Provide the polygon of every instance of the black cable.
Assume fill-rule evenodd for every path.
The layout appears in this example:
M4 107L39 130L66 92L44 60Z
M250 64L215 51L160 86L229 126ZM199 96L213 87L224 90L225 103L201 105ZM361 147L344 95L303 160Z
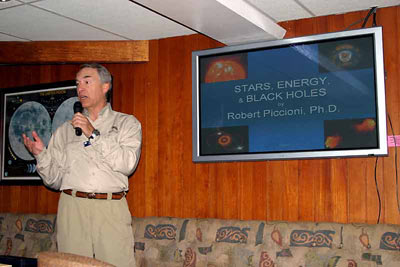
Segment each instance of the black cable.
M372 13L373 13L373 22L372 26L376 27L374 26L378 25L376 23L376 13L377 7L372 7L368 14L367 15L364 19L361 19L355 22L354 22L348 26L345 30L348 30L353 26L363 21L362 28L364 28L368 20Z
M361 19L351 24L346 28L344 29L347 30L353 26L363 21L363 19Z
M376 157L375 168L375 182L378 198L379 203L378 210L378 216L377 223L378 225L380 221L381 211L381 199L378 185L377 180L377 169L378 157Z
M365 18L361 28L364 28L368 20L371 15L371 14L376 12L377 7L372 7L369 12ZM376 26L376 22L375 20L375 25L373 26Z
M399 193L398 190L399 186L398 185L398 177L397 154L397 147L395 134L393 128L393 127L390 116L388 113L388 118L390 125L392 131L394 144L395 148L395 165L396 183L396 193L397 205L399 213L400 213Z

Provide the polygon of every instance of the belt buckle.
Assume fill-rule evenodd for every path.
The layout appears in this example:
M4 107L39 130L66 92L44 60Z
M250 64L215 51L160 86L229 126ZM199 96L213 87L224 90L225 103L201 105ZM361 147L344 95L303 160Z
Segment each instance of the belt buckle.
M88 193L87 195L88 199L94 199L96 197L96 193Z

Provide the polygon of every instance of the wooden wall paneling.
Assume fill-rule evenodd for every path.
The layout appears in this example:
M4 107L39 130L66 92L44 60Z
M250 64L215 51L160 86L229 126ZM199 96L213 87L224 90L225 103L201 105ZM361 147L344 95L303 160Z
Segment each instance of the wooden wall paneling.
M216 171L218 164L214 163L191 163L195 168L191 182L196 184L195 189L195 203L196 217L205 218L203 217L217 218L218 203L222 203L218 199L217 192L221 193L217 186L219 178L216 175ZM203 35L196 34L189 37L193 40L192 51L220 47L224 45ZM186 71L189 72L185 78L191 80L191 62L190 60L190 65L186 65ZM190 140L190 143L187 143L190 148L190 157L192 157L192 144ZM190 106L190 116L192 115ZM192 126L190 121L190 131ZM191 138L191 135L186 138ZM191 60L191 52L190 54L190 59Z
M299 160L289 160L283 162L283 171L285 179L284 190L283 214L283 219L290 221L298 221L299 207Z
M124 82L129 81L127 85L124 85L124 90L130 92L129 104L124 111L135 116L142 124L142 148L140 161L134 174L130 176L131 198L134 201L129 201L128 203L131 210L131 214L135 214L135 216L142 217L146 216L146 195L151 195L151 191L147 192L146 181L148 167L146 166L151 163L147 160L147 146L152 140L148 140L147 130L145 134L143 134L143 129L148 129L147 124L148 123L146 114L149 110L147 108L147 103L149 100L146 93L151 89L146 86L148 84L146 73L148 73L147 63L139 63L135 64L131 63L128 69L129 71L124 73L130 78L126 80L124 78ZM155 129L151 129L152 132Z
M2 191L0 196L1 206L3 212L12 212L11 206L12 198L11 199L10 188L12 187L6 186L2 186Z
M183 147L182 140L182 92L182 54L181 45L182 37L160 40L160 51L162 51L159 61L160 101L160 113L163 114L162 119L160 119L160 153L159 164L163 174L159 176L162 183L168 185L163 192L167 197L165 200L163 214L172 214L179 217L182 211L182 151Z
M192 62L192 51L197 49L198 45L198 38L190 36L185 36L183 39L183 53L184 55L182 65L183 69L181 70L183 74L182 81L183 86L182 91L182 118L183 122L182 137L182 160L183 164L182 168L183 188L183 214L188 214L184 216L196 217L197 213L195 208L198 201L204 201L204 199L198 200L196 196L198 183L196 175L196 167L192 161L192 93L192 70L191 66Z
M218 208L218 218L226 218L224 219L238 218L239 209L238 200L238 180L239 172L238 163L234 162L227 162L225 163L215 163L217 166L218 188L218 195L219 199Z
M38 191L36 186L27 186L28 190L27 194L29 194L29 200L26 204L28 212L29 213L34 213L36 212L37 202L38 204L37 199Z
M21 186L20 189L20 199L19 197L21 204L19 210L20 210L25 213L29 211L29 207L28 203L30 202L29 187L23 186Z
M400 94L399 96L400 81L399 77L400 73L400 60L399 53L400 45L399 40L400 36L399 7L394 8L378 10L377 15L377 23L380 25L384 25L383 29L384 43L385 66L387 78L386 81L386 90L387 112L391 119L396 136L400 134L399 114ZM383 184L384 190L382 196L384 205L383 218L380 220L387 222L394 222L399 220L399 213L397 200L395 166L395 148L389 148L389 157L384 159L382 165L384 166L383 171ZM392 130L388 122L388 135L393 135ZM397 168L399 168L399 162L397 162Z
M201 164L197 163L194 164L195 168L195 172L193 177L196 181L196 185L194 195L195 193L195 205L192 207L195 207L195 212L196 212L194 216L197 218L204 218L209 217L210 209L209 210L210 202L209 196L210 190L210 181L211 179L209 173L209 164Z
M267 214L267 220L284 220L284 213L283 209L286 207L285 198L284 193L285 195L285 183L286 177L284 177L284 173L281 168L283 161L272 161L268 162L268 166L266 174L267 183L268 191L268 197L267 201L269 210L269 214Z
M240 201L241 201L239 193L240 191L239 187L240 175L240 163L225 163L227 170L227 176L225 177L226 185L224 185L224 192L223 201L226 206L224 209L224 217L232 219L233 218L239 218L240 210ZM228 165L233 165L231 166L227 166Z
M147 162L144 160L146 153L145 135L143 135L143 128L146 128L146 122L145 118L146 114L145 103L146 103L145 96L146 91L145 80L145 71L143 67L147 63L126 63L124 64L110 64L108 67L112 73L116 73L114 86L113 99L113 105L115 110L133 115L142 123L142 136L143 138L141 156L139 163L134 173L129 178L129 187L130 189L127 198L128 204L132 215L140 217L146 216L144 210L145 202L145 197L146 193L144 179L145 181L145 173ZM122 101L114 101L117 99L122 99Z
M195 169L193 175L191 182L196 184L195 189L195 217L202 218L210 217L215 218L216 216L215 199L213 196L216 189L215 184L215 176L211 175L210 170L213 163L192 163ZM201 50L207 48L215 47L216 42L212 40L201 35L192 35L193 43L193 50ZM190 157L192 157L192 144L190 140ZM191 71L191 65L188 65L185 67ZM190 130L192 127L192 122L190 122ZM192 111L190 109L190 116L192 115ZM191 80L191 74L190 76L190 82ZM192 134L192 131L189 132Z
M150 41L150 58L149 62L140 66L145 74L146 78L144 83L145 89L145 99L139 100L145 103L144 109L145 107L144 129L148 129L143 133L143 137L145 148L144 154L145 164L146 162L145 169L144 185L145 189L144 194L144 198L145 206L143 207L145 216L153 215L157 215L159 211L159 207L158 205L160 196L158 182L159 174L161 171L159 168L159 159L158 155L159 151L159 137L163 130L158 127L159 117L159 88L160 86L158 81L159 71L158 67L159 65L159 41Z
M5 209L5 203L6 205L5 199L5 195L6 195L5 191L4 187L5 188L4 186L0 186L0 211L6 210Z
M13 64L49 63L70 62L68 63L85 62L141 62L148 61L148 41L93 41L89 42L85 41L71 41L67 42L61 41L35 41L31 42L0 42L0 63Z
M253 203L252 218L259 220L265 220L269 216L270 210L273 208L269 204L268 200L269 190L268 184L267 173L269 162L261 161L253 163L254 174L253 177L253 192L250 196Z
M285 29L286 29L286 32L284 37L282 37L286 39L296 37L295 34L295 28L294 30L295 25L295 21L282 21L284 22L279 22L278 25L279 25Z
M348 168L347 164L348 159L334 159L330 161L332 170L331 175L331 187L332 191L331 195L332 209L332 217L334 221L344 223L348 222Z
M191 103L185 102L185 94L190 94L191 90L185 90L184 82L185 66L186 59L188 55L184 54L185 50L185 37L176 37L178 38L173 38L169 44L170 49L168 50L170 66L168 75L169 77L169 81L168 88L169 96L173 98L175 103L170 102L169 111L171 115L170 119L171 135L169 140L165 140L165 142L169 142L170 148L170 155L172 160L171 169L171 175L170 179L174 181L173 198L174 216L182 217L186 205L185 201L190 199L193 196L186 196L191 193L185 183L185 177L190 176L190 167L191 161L184 161L184 154L190 151L184 144L184 139L185 133L189 135L190 128L184 125L185 119L184 121L186 107L191 107Z
M315 195L317 189L315 185L315 181L320 178L320 168L316 167L319 162L316 160L304 160L299 162L298 195L298 220L307 221L315 221L315 208L316 204Z
M314 215L315 221L332 221L332 209L331 196L332 192L331 187L331 166L329 160L317 159L319 160L313 160L312 165L313 172L307 173L312 176L315 175L314 188L314 198L315 204Z
M239 204L238 202L239 210L239 218L244 220L253 219L253 210L260 209L264 208L260 205L257 205L257 203L254 203L254 200L252 196L255 192L254 183L255 170L254 169L255 163L242 163L238 165L240 169L238 183L238 194Z
M365 222L372 223L376 223L378 219L379 211L379 200L378 196L376 183L378 184L378 188L382 206L383 204L382 200L382 195L384 187L383 180L384 182L384 164L385 158L379 156L376 168L376 182L375 179L375 170L376 158L370 158L365 160L366 164L366 184L365 193L366 197L365 202L366 202L365 207L366 207L365 218ZM380 222L383 220L381 215Z
M208 197L208 216L206 217L215 218L219 218L220 211L222 210L221 192L222 192L219 185L220 183L221 177L219 176L217 170L218 172L219 166L216 164L206 164L209 168L209 176Z
M48 196L48 189L43 186L39 186L41 187L38 187L38 201L37 212L40 213L44 214L47 213L48 205L52 205L49 203Z
M347 193L349 196L348 210L349 216L348 220L352 222L361 222L365 221L366 217L366 205L367 201L366 197L367 181L368 178L374 178L372 177L367 177L367 173L368 168L367 163L365 159L352 159L347 161L348 171L349 175L348 180L348 191Z
M358 158L356 159L351 159L347 160L348 166L348 197L349 201L348 204L348 220L352 222L365 222L367 219L367 211L375 213L376 209L371 206L367 206L368 200L367 190L374 184L374 171L371 174L371 167L373 171L376 163L374 159ZM343 18L344 29L352 30L361 28L368 11L364 11L360 12L354 12L347 14ZM372 18L371 16L369 24L371 24ZM375 201L373 207L377 207ZM373 176L368 176L372 174Z
M384 202L384 197L383 197L385 193L383 172L385 159L381 157L378 158L376 174L376 182L375 179L375 170L376 158L372 158L367 160L366 187L366 193L365 191L366 199L366 214L365 221L369 223L377 223L379 218L379 222L382 222L384 220L383 216L385 207ZM379 204L379 197L381 202ZM381 211L378 210L381 208Z
M158 178L159 192L160 196L158 206L159 208L158 215L161 216L168 214L168 210L172 215L171 202L172 187L171 189L169 180L170 172L169 144L170 142L171 129L168 124L168 120L172 115L168 111L168 93L166 89L168 81L168 77L165 73L169 67L166 54L162 53L162 49L166 49L162 46L161 41L158 41L158 48L160 52L158 58L158 96L159 104L158 109L160 114L158 124L159 133L158 138L158 163L159 173ZM163 71L160 71L162 67ZM164 141L168 139L168 142Z
M13 186L8 188L11 190L9 192L11 201L10 206L10 210L13 211L20 210L22 202L21 199L21 186Z

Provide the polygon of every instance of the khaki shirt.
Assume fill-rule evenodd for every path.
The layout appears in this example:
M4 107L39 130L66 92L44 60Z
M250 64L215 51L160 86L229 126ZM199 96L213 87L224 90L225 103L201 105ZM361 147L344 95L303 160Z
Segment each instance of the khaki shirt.
M128 176L132 174L139 162L142 135L140 122L134 116L117 112L112 110L109 103L100 113L96 121L89 120L94 127L100 131L100 136L90 140L91 145L85 146L84 144L88 139L84 134L76 137L75 130L69 121L60 126L52 136L47 147L40 154L36 156L37 164L37 170L42 178L45 185L58 190L70 189L87 192L95 192L102 193L126 191L129 189ZM88 116L86 108L83 113L87 118Z

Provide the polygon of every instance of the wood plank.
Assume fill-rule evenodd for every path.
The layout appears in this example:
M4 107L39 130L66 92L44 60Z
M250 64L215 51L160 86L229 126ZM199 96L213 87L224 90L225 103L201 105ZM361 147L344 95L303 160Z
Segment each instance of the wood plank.
M254 174L255 170L254 169L255 163L251 162L245 162L239 164L239 171L238 188L239 210L239 218L243 220L248 220L253 218L253 211L258 209L262 210L262 205L257 205L257 198L253 198L253 194L255 193L255 189L253 184L254 180Z
M356 159L351 159L347 160L347 164L349 176L348 183L348 192L349 196L357 196L357 198L353 197L351 202L349 200L348 206L349 216L348 220L352 222L365 222L366 220L367 206L366 208L367 198L366 194L367 190L367 182L368 178L374 179L371 177L367 177L367 172L368 168L366 158L360 159ZM372 210L371 207L368 208Z
M313 169L317 170L315 184L314 183L315 213L315 221L319 222L326 221L332 221L333 219L331 196L332 195L331 180L331 160L315 160L313 163Z
M254 167L253 186L253 191L252 195L254 208L252 212L252 218L258 220L266 220L271 209L274 209L274 207L269 206L268 198L268 194L269 190L268 183L267 174L269 166L269 162L260 162L262 161L253 163Z
M365 196L366 194L366 204L365 202L366 209L366 213L365 222L373 224L374 223L381 223L383 219L384 197L384 185L383 180L384 158L379 158L377 163L376 182L375 179L375 170L376 158L371 158L366 161L367 168L366 175L367 179Z
M55 63L100 62L120 63L127 62L143 62L148 61L148 56L149 50L148 41L62 41L35 41L33 42L0 42L0 64L7 64L45 63Z
M218 213L218 218L230 219L234 218L238 218L239 211L238 198L238 186L239 167L238 169L239 164L235 162L229 162L225 163L213 163L218 165L218 173L219 179L218 190L220 190L220 196L221 198Z
M268 200L267 198L269 210L268 214L268 220L284 220L284 207L287 205L283 202L287 200L284 195L285 189L285 182L286 178L283 173L282 165L282 161L272 161L268 163L268 167L266 175L268 183L267 185L268 189Z
M298 200L299 194L299 160L287 160L282 163L283 171L283 175L286 179L283 179L284 183L284 189L283 194L284 192L283 211L283 219L290 221L298 221L299 205L299 198Z
M191 77L192 72L191 68L185 66L191 66L192 59L191 54L192 51L197 48L197 38L193 38L189 36L184 36L182 44L182 51L183 55L180 68L178 71L182 73L182 94L181 99L182 105L179 110L182 114L182 151L186 151L186 153L182 153L181 157L183 166L182 167L183 187L183 198L184 202L182 211L185 217L195 217L197 213L195 208L193 209L197 204L198 199L196 197L196 188L199 183L192 180L196 173L196 168L192 161L192 128L187 126L192 126L192 81Z
M158 77L159 72L157 67L159 63L158 59L159 51L158 41L150 41L150 56L151 60L146 64L140 64L140 68L143 68L143 72L145 75L144 83L145 96L144 100L145 104L144 109L145 110L144 129L150 129L142 134L145 145L144 157L146 165L145 165L144 190L144 207L140 208L145 210L141 214L148 216L158 214L159 208L157 204L162 197L158 194L158 174L162 171L158 169L159 159L158 155L159 151L159 140L160 130L158 126L159 120L159 89ZM143 102L143 99L138 99L137 102Z
M320 173L321 168L315 167L319 165L319 160L304 160L299 162L299 166L300 172L298 182L298 220L303 221L314 221L315 217L315 195L316 191L315 182L321 176Z
M400 135L400 108L399 110L400 98L399 90L400 82L399 74L400 64L400 41L400 25L399 21L400 17L400 7L386 9L378 9L377 14L377 20L380 25L384 25L383 30L385 67L387 78L385 82L386 86L387 114L391 119L393 126L393 130L395 135ZM381 196L383 204L381 222L392 223L397 223L400 219L400 212L398 198L399 182L400 177L396 177L396 170L398 173L398 157L396 162L395 156L396 150L393 148L389 148L389 157L383 159L380 165L381 172L377 172L383 181L383 185L380 187L383 191ZM388 135L393 135L393 132L388 122Z
M331 174L331 185L332 193L331 191L332 213L332 218L335 222L346 223L348 222L348 201L349 193L348 188L347 165L347 159L332 159L331 162L332 171Z

